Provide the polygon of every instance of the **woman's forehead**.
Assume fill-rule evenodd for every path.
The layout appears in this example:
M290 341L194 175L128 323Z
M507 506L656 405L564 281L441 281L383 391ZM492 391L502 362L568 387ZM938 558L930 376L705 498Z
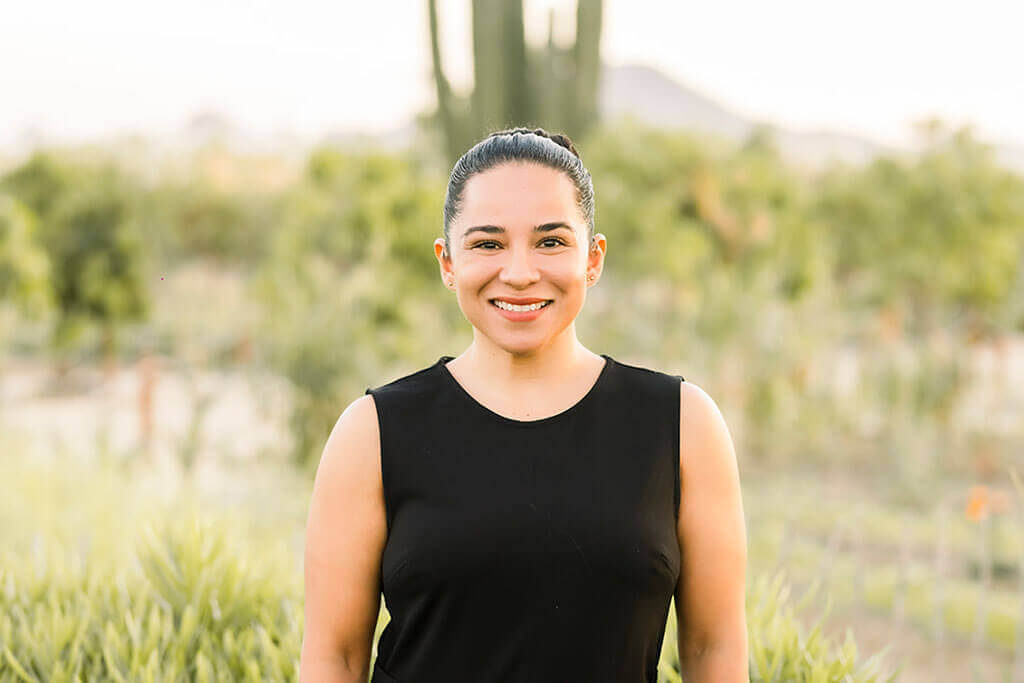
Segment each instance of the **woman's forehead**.
M504 164L473 176L466 184L462 204L462 222L466 225L475 224L482 220L493 222L503 219L510 221L534 224L534 219L576 221L577 215L575 188L570 179L560 171L536 164Z

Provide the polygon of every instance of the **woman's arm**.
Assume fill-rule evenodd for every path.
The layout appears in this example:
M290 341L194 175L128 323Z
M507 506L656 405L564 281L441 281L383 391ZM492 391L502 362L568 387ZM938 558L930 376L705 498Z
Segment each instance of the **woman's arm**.
M737 463L731 436L716 403L697 385L684 381L681 385L680 418L680 467L681 495L679 521L677 530L682 558L682 569L675 595L680 662L684 680L700 683L736 683L749 681L747 638L745 612L746 534Z
M326 444L318 467L311 500L306 533L304 570L305 582L304 633L301 653L299 678L301 683L364 683L368 680L372 643L380 607L380 564L387 533L380 468L378 419L373 397L365 394L351 403L338 419Z

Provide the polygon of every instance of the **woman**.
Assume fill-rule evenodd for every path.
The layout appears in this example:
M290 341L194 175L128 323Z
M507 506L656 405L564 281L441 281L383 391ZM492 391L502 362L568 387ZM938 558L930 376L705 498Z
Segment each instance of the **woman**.
M594 198L590 177L569 138L520 127L492 134L469 150L454 166L444 207L444 236L434 243L441 274L473 328L473 342L459 357L443 356L431 366L372 389L346 407L327 441L314 484L305 550L305 630L300 669L303 683L367 681L382 589L391 618L379 641L371 683L609 682L654 683L670 601L675 597L684 680L722 683L748 680L744 598L746 542L738 474L731 437L715 403L703 390L680 377L622 363L590 351L577 340L574 322L605 261L606 238L594 232Z

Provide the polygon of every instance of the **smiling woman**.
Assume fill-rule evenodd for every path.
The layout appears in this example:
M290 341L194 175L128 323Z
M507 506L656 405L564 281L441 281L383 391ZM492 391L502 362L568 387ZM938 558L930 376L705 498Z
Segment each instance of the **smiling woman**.
M371 683L578 681L656 683L668 612L673 596L677 605L680 653L688 681L746 681L747 651L744 613L745 539L738 476L731 440L713 400L683 377L625 363L587 349L577 340L574 323L602 269L607 240L594 232L594 194L589 174L568 137L519 128L494 133L464 154L453 170L444 207L444 236L433 243L443 277L473 329L473 343L458 357L443 355L431 366L368 390L341 415L324 449L312 497L306 545L306 627L301 666L303 681L366 681L381 590L392 618L381 635Z

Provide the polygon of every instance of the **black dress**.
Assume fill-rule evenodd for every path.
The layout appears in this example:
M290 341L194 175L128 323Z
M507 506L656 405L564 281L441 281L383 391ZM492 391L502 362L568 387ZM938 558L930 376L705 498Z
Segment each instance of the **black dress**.
M655 683L668 611L681 569L676 527L679 504L679 385L683 377L620 363L603 353L606 362L597 381L582 400L561 413L540 420L520 421L497 414L476 401L444 366L453 356L443 356L433 365L365 392L374 396L380 428L382 472L388 535L382 558L381 586L391 618L380 637L371 683Z

